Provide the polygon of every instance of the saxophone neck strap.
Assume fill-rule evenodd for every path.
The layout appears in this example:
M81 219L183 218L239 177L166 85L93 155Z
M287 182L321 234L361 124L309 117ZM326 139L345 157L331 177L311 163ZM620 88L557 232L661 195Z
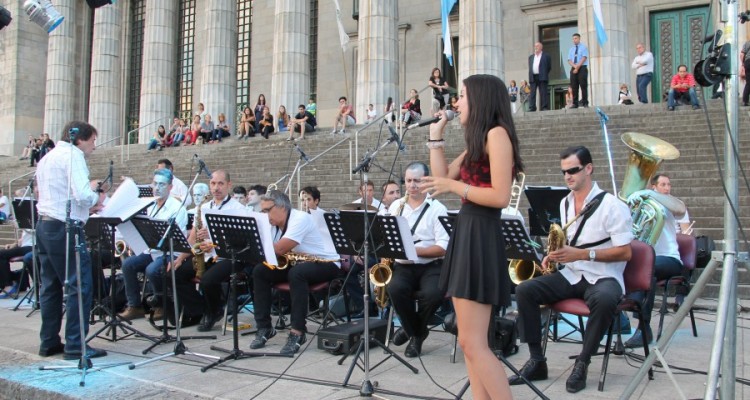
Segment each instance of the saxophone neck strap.
M594 200L598 200L588 211L582 218L581 222L579 223L576 231L569 245L573 247L579 247L576 244L579 237L582 232L582 230L590 216L594 214L598 208L602 203L603 197L608 193L603 191L594 197L590 202L593 202ZM566 215L569 207L569 201L566 197L565 205ZM589 247L606 242L610 238L606 238L602 243L596 242L596 244L590 244Z

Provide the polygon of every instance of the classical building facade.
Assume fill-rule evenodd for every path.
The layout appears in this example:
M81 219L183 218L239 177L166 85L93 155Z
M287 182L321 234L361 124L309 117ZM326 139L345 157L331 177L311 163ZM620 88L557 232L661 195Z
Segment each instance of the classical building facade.
M0 32L0 89L0 155L17 155L29 136L47 132L56 140L66 120L86 119L99 128L99 143L115 145L130 132L131 141L145 142L161 123L167 125L174 116L189 118L202 102L215 121L220 112L234 122L243 106L253 107L259 94L264 94L273 113L282 105L292 112L311 98L317 102L319 125L330 127L340 96L348 97L361 121L370 102L381 114L389 97L402 103L412 88L419 91L427 111L433 94L426 88L431 69L438 66L453 89L462 78L475 73L495 74L507 81L528 79L528 58L537 40L554 59L550 87L553 109L562 107L569 78L566 57L574 33L579 32L590 53L590 100L592 105L616 104L619 83L635 84L635 73L630 67L638 41L653 52L657 62L650 96L658 103L679 63L691 67L702 58L702 35L721 26L717 11L709 13L709 1L639 0L600 0L608 41L598 44L592 0L459 0L450 17L455 66L449 66L442 52L440 1L434 0L340 0L342 23L350 41L342 48L333 0L123 0L92 11L83 0L52 0L53 5L66 17L64 23L49 35L27 19L18 0L0 0L14 17L12 24ZM749 38L745 26L740 25L740 44ZM739 9L750 9L750 1L743 0Z

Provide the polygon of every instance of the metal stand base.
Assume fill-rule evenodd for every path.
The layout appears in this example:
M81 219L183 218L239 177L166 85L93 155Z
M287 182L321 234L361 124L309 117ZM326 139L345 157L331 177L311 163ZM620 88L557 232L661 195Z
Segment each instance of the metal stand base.
M85 358L86 365L83 365L83 359L79 360L77 365L53 366L43 366L39 367L39 370L58 370L73 369L77 369L81 370L81 378L79 382L79 386L84 387L85 385L85 379L86 375L89 370L95 371L99 371L108 368L115 367L123 365L128 364L127 362L104 364L100 366L94 367L92 362L89 358Z
M141 352L144 355L150 352L154 348L159 345L168 343L177 342L178 338L169 334L166 328L160 337L156 338L153 344L152 344ZM216 340L218 336L212 335L207 335L205 336L181 336L181 341L185 340L198 339L205 339Z
M208 365L201 368L201 372L205 372L211 368L215 367L227 361L232 360L237 360L249 358L262 357L284 357L291 358L294 356L291 354L287 355L278 353L256 353L246 352L242 350L238 349L229 350L214 346L210 346L211 350L222 352L228 354L227 356L220 358L212 363Z
M137 367L174 356L183 355L191 355L213 360L218 359L218 357L199 353L190 352L181 340L178 340L175 344L175 346L172 352L162 355L143 361L139 363L131 363L128 367L131 371Z
M370 337L370 341L374 344L382 349L388 356L375 365L370 367L369 370L372 370L376 368L392 357L396 358L399 362L411 370L414 374L418 374L419 370L413 366L407 361L393 351L378 340L371 336ZM364 350L364 339L362 339L357 347L356 352L342 385L343 386L347 386L349 380L354 369L355 365L360 367L360 369L364 371L364 367L359 366L359 360ZM369 394L372 395L372 385L368 379L364 379L362 387L362 391L369 387ZM338 365L342 365L346 358L354 352L350 351L349 353L344 355L338 362ZM359 392L364 396L363 392Z
M96 337L98 337L113 342L124 339L130 336L135 335L146 339L153 342L157 342L157 339L138 330L132 327L132 322L121 318L115 314L109 316L109 321L104 324L101 328L89 336L86 340L87 343ZM117 328L121 329L123 333L119 338L117 335ZM104 336L98 336L103 332L104 332Z

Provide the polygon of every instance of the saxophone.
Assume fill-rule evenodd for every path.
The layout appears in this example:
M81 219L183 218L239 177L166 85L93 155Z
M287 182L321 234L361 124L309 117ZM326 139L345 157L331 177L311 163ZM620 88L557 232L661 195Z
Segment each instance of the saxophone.
M550 225L548 239L547 254L557 250L565 246L567 241L566 234L568 227L581 217L587 214L593 207L599 203L599 199L593 199L581 209L579 213L563 227L554 223ZM542 275L547 275L557 271L557 262L549 260L546 268L540 266L540 268Z
M289 252L283 255L277 256L277 261L278 265L273 265L264 260L263 264L268 268L272 270L278 269L279 270L283 270L299 262L318 262L322 263L335 262L340 262L342 259L326 259L324 258L302 253Z
M192 245L193 261L193 267L195 271L195 277L200 280L206 269L206 263L204 257L204 253L200 248L201 241L197 241ZM201 207L207 202L211 200L211 196L208 192L197 206L196 212L193 225L194 232L196 232L196 236L198 230L202 229L202 216Z
M388 295L386 289L386 285L390 282L392 275L392 271L394 259L390 258L381 258L380 262L372 266L369 271L369 276L370 280L375 287L374 290L374 301L381 309L386 307L388 300ZM400 216L402 213L408 198L408 192L404 197L398 200L401 202L397 211L396 215Z

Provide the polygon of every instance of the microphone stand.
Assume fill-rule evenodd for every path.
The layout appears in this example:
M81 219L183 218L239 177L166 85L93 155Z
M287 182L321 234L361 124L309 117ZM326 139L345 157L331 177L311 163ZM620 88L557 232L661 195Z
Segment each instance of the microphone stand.
M292 182L294 178L302 167L309 164L310 162L309 158L306 155L299 147L296 143L293 143L293 149L299 153L299 156L294 167L289 175L289 179L286 186L284 191L291 199L291 190ZM301 163L304 161L304 164Z

